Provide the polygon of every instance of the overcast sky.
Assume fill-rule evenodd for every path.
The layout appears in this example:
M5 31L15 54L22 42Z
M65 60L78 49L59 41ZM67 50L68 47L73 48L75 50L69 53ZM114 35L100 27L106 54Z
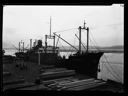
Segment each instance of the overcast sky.
M77 45L78 40L75 36L74 34L77 33L78 35L78 27L83 25L84 20L87 22L86 26L90 28L90 39L94 38L98 45L101 46L123 45L123 41L124 37L123 38L124 32L124 7L120 6L120 4L115 4L117 5L107 6L20 6L22 5L12 6L13 5L4 6L3 11L3 42L6 43L11 43L17 46L19 41L22 40L25 42L25 46L29 43L29 39L34 39L32 40L38 39L42 39L44 43L44 36L45 34L49 34L50 26L49 28L50 15L52 19L52 32L55 32L63 30L72 29L72 30L61 32L60 33L62 37L71 43ZM82 31L82 40L86 45L86 31ZM67 45L65 44L61 40L62 44ZM91 40L90 42L92 45ZM93 34L93 38L92 37Z

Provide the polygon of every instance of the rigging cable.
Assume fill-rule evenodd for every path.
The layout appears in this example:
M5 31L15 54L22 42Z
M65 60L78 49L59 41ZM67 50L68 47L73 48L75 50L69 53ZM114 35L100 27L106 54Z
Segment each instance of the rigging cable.
M60 41L59 39L58 43L60 43L63 48L63 50L67 50L65 48Z
M19 50L16 46L9 41L12 46L17 50Z
M85 50L86 48L87 50L86 46L82 41L81 39L81 43ZM77 34L78 34L78 30L77 33L75 35L78 39L79 40L80 40Z
M119 78L117 78L117 75L118 77L120 76L117 74L116 73L107 59L106 55L104 54L104 56L103 56L105 58L107 65L110 65L110 67L108 68L108 67L106 67L109 70L109 72L111 72L112 76L115 77L116 79L120 81ZM97 45L97 42L94 40L93 36L92 37L96 44ZM112 73L112 70L115 74ZM111 68L111 70L109 70L109 68ZM97 48L99 50L99 48ZM91 32L90 32L91 33ZM91 35L92 35L92 34Z
M77 29L79 28L71 28L69 29L64 30L53 32L55 33L64 32L65 31Z
M57 46L59 41L60 33L56 43L56 48Z
M109 72L111 72L114 77L121 82L119 78L116 77L121 77L117 74L116 73L111 65L108 61L106 56L104 54L104 57L106 61L107 64L106 67L109 63L110 67L106 68L108 69L111 68L111 70L109 70ZM114 72L115 73L115 77L114 74L113 74ZM112 70L113 70L113 73L111 71Z

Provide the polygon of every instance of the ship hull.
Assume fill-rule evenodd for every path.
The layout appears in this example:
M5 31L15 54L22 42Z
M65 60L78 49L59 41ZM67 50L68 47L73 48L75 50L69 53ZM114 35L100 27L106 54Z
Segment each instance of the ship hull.
M86 53L82 55L70 56L69 59L68 59L64 61L63 62L61 66L65 67L69 69L75 69L76 71L77 72L81 74L84 74L91 77L97 78L98 67L99 61L101 57L103 54L103 52L99 52L97 53Z
M55 53L41 53L40 56L40 64L47 65L54 65L57 61L57 54ZM29 55L29 61L37 63L39 63L39 54L37 53L31 53L33 54Z

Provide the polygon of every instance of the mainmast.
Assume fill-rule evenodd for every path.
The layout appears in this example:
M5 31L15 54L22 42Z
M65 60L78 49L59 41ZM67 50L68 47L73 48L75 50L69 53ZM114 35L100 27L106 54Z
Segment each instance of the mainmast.
M86 24L84 20L84 26L83 27L79 26L79 53L81 53L81 29L83 29L87 30L87 52L88 54L89 43L88 39L89 41L89 28L87 27L86 29L85 24Z
M47 50L47 39L53 39L53 47L55 51L55 35L51 35L51 15L50 17L50 34L49 35L45 35L45 47L46 47L45 51L46 49L45 53Z
M51 35L51 15L50 17L50 37Z
M89 27L87 27L86 31L87 29L87 52L88 54L89 44Z

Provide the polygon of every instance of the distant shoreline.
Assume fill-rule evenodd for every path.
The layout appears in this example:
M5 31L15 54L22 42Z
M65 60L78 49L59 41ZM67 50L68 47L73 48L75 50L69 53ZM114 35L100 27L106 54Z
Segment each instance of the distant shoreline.
M97 52L98 51L106 53L123 53L124 51L124 49L110 49L100 48L98 49L94 48L90 48L89 51L96 51ZM76 52L76 50L67 48L67 49L60 48L60 52ZM4 48L5 52L7 49L8 51L10 50L17 51L15 50L19 51L17 49L13 48ZM87 50L86 49L82 49L83 52Z

